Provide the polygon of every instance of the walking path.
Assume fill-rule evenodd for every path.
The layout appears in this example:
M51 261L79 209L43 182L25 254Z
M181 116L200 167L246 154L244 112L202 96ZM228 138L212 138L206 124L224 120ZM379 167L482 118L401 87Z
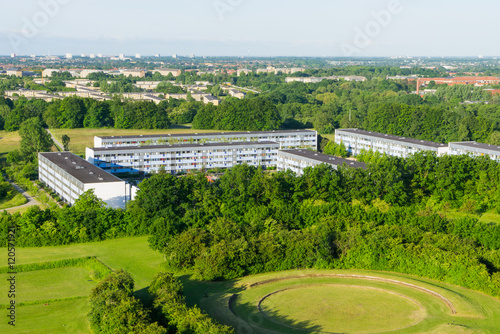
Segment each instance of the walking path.
M3 210L7 211L7 212L23 208L40 205L40 203L33 197L16 184L12 182L9 180L7 180L15 189L17 191L23 195L28 201L28 202L22 205L6 209Z
M49 129L46 129L46 130L50 135L53 141L60 151L64 151L64 145L58 141L54 135L53 135Z

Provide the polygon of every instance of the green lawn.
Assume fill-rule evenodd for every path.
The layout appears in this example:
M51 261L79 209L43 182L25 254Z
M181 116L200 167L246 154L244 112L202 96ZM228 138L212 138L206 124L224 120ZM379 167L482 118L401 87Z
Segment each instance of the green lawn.
M17 131L13 132L8 132L4 130L0 131L0 155L3 157L8 153L17 149L20 147L20 141L21 139Z
M5 321L0 322L0 333L90 333L87 317L89 311L88 298L78 298L78 296L88 296L95 282L91 281L88 270L83 268L66 267L54 269L16 273L17 289L16 302L33 302L39 300L51 300L73 298L77 299L50 301L48 306L43 304L20 306L17 310L17 321L15 330L7 325ZM152 280L155 274L161 271L162 255L150 249L147 242L147 237L125 238L94 243L36 248L17 248L16 253L17 265L48 262L59 260L94 256L100 261L112 269L125 269L131 273L135 281L136 294L140 298L147 300L147 287ZM0 274L1 281L0 286L1 291L7 291L6 274ZM2 293L1 303L5 303L6 294ZM0 252L7 253L5 248L0 248Z
M6 200L0 202L0 210L6 209L22 205L26 203L27 203L27 199L20 193L17 193L17 191L13 198Z
M310 285L308 286L300 286L279 292L266 298L262 304L263 313L274 321L293 327L302 328L315 328L319 331L342 332L371 333L374 329L385 332L407 327L419 322L426 316L425 310L411 300L397 294L389 293L384 290L355 286L333 285Z
M16 298L16 302L29 303L40 301L89 296L91 289L95 286L95 282L91 279L89 270L82 268L64 267L59 268L18 273L16 276L16 289L20 292ZM11 275L7 274L0 274L0 291L8 291L8 286L7 278ZM2 294L1 303L5 306L9 301L6 294Z
M80 258L90 256L94 256L99 260L112 269L124 269L130 272L134 278L137 290L148 286L155 274L161 269L160 264L163 258L161 254L150 249L147 241L147 237L132 237L99 242L62 246L53 246L37 248L19 248L17 251L17 260L18 264L22 264L47 262L64 259Z
M6 321L0 322L0 333L5 334L65 334L90 334L88 317L86 316L90 311L90 306L87 298L82 298L48 303L48 305L43 304L24 306L18 308L16 314L16 324L15 328L6 324Z
M54 136L62 143L62 136L65 134L70 137L70 150L76 154L84 155L86 147L94 147L94 136L116 136L139 135L167 134L188 133L198 133L221 132L218 130L195 130L188 128L164 129L155 129L151 130L143 129L125 129L104 128L100 129L50 129Z

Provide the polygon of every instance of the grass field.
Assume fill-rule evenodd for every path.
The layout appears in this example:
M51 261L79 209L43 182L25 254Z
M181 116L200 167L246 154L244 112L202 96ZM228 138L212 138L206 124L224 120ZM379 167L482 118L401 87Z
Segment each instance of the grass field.
M0 158L4 158L6 154L19 148L20 146L20 141L21 139L17 131L13 132L8 132L4 130L0 131Z
M0 333L90 333L87 314L90 310L87 297L97 282L91 279L91 272L86 268L65 267L52 269L16 273L16 303L29 303L17 308L15 329L7 325L6 321L0 322ZM112 240L96 243L36 248L17 248L16 253L16 265L34 264L92 256L112 269L125 269L131 273L135 281L136 296L147 300L146 289L156 273L161 271L162 255L150 249L147 242L147 237L137 237ZM8 274L0 274L0 288L1 293L0 303L4 305L9 302L7 295L8 288L6 278ZM0 253L7 254L6 248L0 248ZM2 314L2 319L6 316L7 309Z
M15 302L28 303L39 301L79 297L83 297L88 296L95 283L89 276L88 270L81 268L57 268L53 269L19 273L17 276L17 288L21 292ZM8 274L2 274L0 277L1 282L0 287L1 291L7 291L7 283ZM2 299L6 299L7 296L2 296ZM7 300L1 304L7 304Z
M335 332L344 332L371 333L375 327L378 331L390 331L407 327L419 322L425 317L426 313L420 305L400 295L377 289L360 286L330 285L310 285L306 286L300 286L278 292L264 299L261 305L262 313L271 320L293 327L310 328L316 328L320 331ZM386 319L393 319L391 322Z
M9 200L5 200L0 202L0 210L6 209L22 205L26 203L27 203L28 200L20 193L16 192L15 196Z
M183 128L167 129L156 129L152 130L138 129L116 129L112 128L92 129L52 129L50 130L57 139L62 143L62 136L65 134L70 137L70 150L76 154L85 154L85 147L94 147L94 136L116 136L139 135L167 134L184 133L200 133L221 132L217 130L194 130L187 127Z

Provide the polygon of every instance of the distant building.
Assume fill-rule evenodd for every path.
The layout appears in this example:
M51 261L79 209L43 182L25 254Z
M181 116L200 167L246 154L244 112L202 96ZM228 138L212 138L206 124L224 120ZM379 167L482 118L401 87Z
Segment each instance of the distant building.
M80 195L89 190L92 189L97 197L103 200L109 206L113 208L124 208L130 191L126 182L114 176L72 153L68 152L56 152L52 153L39 153L38 157L39 179L60 196L66 202L73 205Z
M213 96L209 94L207 94L203 96L203 102L206 104L211 103L216 106L218 106L220 104L220 100L219 100Z
M70 53L66 53L65 57L67 58L65 59L72 59L73 57L74 56Z
M354 161L336 157L308 150L279 150L277 158L277 171L283 171L290 170L299 175L303 175L304 169L317 166L323 164L331 165L335 170L342 166L353 168L359 168L366 169L366 164Z
M368 80L364 77L360 76L331 76L327 77L287 77L285 80L286 83L296 82L309 83L316 83L320 82L324 80L338 80L342 79L346 81L364 81Z
M448 153L448 146L444 144L421 140L373 132L357 129L335 129L335 142L338 144L344 144L347 149L352 155L356 155L360 154L362 150L367 151L371 150L383 154L405 158L412 154L425 151L430 151L434 152L439 156L443 155Z
M5 74L9 76L23 77L23 71L19 69L15 68L11 68L13 69L7 69Z
M133 77L139 77L144 78L146 73L146 71L145 70L131 69L124 69L126 70L121 70L120 73L124 75L126 77L132 76Z
M87 78L89 74L96 73L103 73L103 70L86 69L85 69L80 72L80 78Z
M480 157L485 156L489 157L493 160L500 162L500 146L480 143L474 142L450 142L449 145L449 155L467 155L475 157Z
M52 75L52 73L59 73L62 71L58 69L46 69L42 71L42 77L44 78L51 77Z
M500 84L500 77L484 76L486 77L473 76L468 77L459 77L437 78L419 78L417 81L417 94L420 94L420 86L427 86L432 80L437 84L446 84L450 86L457 85L465 85L484 86L489 85Z
M152 70L152 72L153 74L158 72L159 73L163 76L167 76L170 74L171 74L175 77L179 76L182 72L180 69L154 69L156 70Z
M251 70L247 69L241 69L237 70L237 76L239 76L243 74L247 75L247 74L251 73Z
M152 90L156 89L161 82L162 81L138 81L133 85L135 86L142 89L147 90Z
M230 89L227 91L230 96L240 99L244 99L246 95L245 93L235 89Z
M135 58L140 59L141 59L141 54L137 54L136 53Z

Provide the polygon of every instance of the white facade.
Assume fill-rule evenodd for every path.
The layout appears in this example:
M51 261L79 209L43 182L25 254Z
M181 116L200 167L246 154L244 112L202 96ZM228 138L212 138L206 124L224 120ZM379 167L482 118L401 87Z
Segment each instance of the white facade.
M164 76L169 76L167 75L171 74L175 77L179 76L182 72L180 69L156 69L152 71L153 74L157 72Z
M467 155L475 157L480 157L485 156L489 157L493 160L500 162L500 146L495 145L485 144L474 142L454 142L449 144L449 155Z
M46 78L47 77L51 77L52 75L52 73L57 72L57 73L62 72L58 69L46 69L42 71L42 77Z
M338 144L344 144L347 150L353 155L358 155L362 150L367 151L371 150L383 154L405 158L412 154L425 151L430 151L435 152L439 157L448 153L448 146L444 144L421 140L373 132L357 129L337 129L335 132L335 142Z
M86 159L91 163L110 173L156 173L162 170L174 174L180 172L187 172L204 169L229 168L242 164L247 164L251 166L275 167L279 144L274 142L248 142L244 143L206 144L163 145L136 147L86 148Z
M68 204L73 205L80 195L88 190L93 189L96 196L103 200L109 207L116 208L124 208L128 199L130 192L130 187L123 181L95 166L83 159L69 152L56 152L52 153L39 153L39 180L44 183L61 197Z
M191 143L195 144L200 143L219 143L242 142L258 142L267 141L278 142L282 149L288 149L301 148L317 150L317 132L312 130L278 130L274 131L246 132L197 133L191 134L173 134L155 135L133 136L120 136L94 137L94 147L98 148L131 146L152 145L157 145Z
M279 150L277 157L277 171L283 171L290 170L299 176L304 174L304 169L310 167L315 168L313 167L323 164L331 165L334 169L338 169L340 165L352 168L361 168L366 169L366 164L345 159L307 150Z

